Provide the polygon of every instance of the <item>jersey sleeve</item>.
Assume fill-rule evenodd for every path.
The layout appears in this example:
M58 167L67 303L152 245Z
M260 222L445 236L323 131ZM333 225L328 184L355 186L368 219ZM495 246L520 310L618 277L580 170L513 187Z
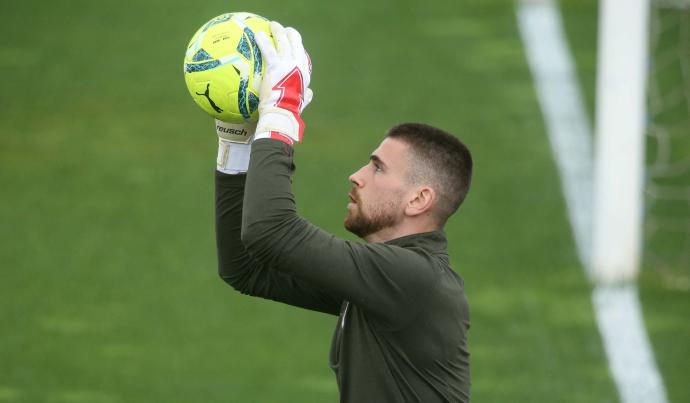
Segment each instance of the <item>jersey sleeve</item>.
M242 232L242 240L250 255L259 261L279 271L292 275L344 300L348 300L372 314L385 326L392 328L403 326L411 320L417 312L438 278L433 258L421 248L405 248L391 244L351 242L336 237L311 224L297 214L291 186L291 177L294 170L291 147L273 139L261 139L253 144L245 192Z
M241 293L273 300L312 310L338 315L342 301L315 285L290 273L273 269L251 257L247 252L240 239L245 179L245 175L229 175L216 171L216 235L219 275L223 280Z

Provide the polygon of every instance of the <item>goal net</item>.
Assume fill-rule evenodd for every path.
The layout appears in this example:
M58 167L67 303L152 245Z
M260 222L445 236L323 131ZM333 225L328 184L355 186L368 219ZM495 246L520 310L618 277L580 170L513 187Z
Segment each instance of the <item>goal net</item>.
M644 246L644 262L647 267L657 271L674 286L690 289L690 0L652 0L650 17L649 70L647 90L648 116L646 163Z

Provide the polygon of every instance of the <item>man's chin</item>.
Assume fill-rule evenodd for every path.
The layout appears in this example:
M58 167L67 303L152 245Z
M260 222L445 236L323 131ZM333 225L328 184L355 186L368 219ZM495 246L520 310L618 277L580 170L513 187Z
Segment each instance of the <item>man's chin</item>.
M354 233L353 230L353 226L351 217L348 213L348 215L345 219L343 225L346 230L352 233Z
M362 215L360 210L349 210L346 218L344 224L345 229L357 236L363 239L371 235L379 232L396 224L396 221L394 216L379 215L371 217Z
M362 228L359 224L357 219L350 212L344 220L344 228L351 233L363 239L367 234L363 234Z

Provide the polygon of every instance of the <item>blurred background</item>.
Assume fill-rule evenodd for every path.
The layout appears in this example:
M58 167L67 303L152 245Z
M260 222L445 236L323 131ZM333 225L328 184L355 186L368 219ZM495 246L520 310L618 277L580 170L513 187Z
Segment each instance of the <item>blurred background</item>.
M469 198L447 227L454 269L465 279L472 315L470 338L474 402L617 402L618 398L592 311L591 288L578 260L556 169L516 21L516 3L506 0L353 0L346 2L253 0L189 2L47 1L28 0L3 2L0 48L0 327L0 402L335 402L339 393L326 359L336 318L238 294L217 277L213 211L213 178L217 144L212 121L193 103L183 83L182 62L188 40L200 25L222 12L250 11L299 29L312 58L314 100L305 113L305 141L297 147L294 186L300 214L339 236L354 239L342 228L349 186L347 176L365 163L387 128L402 121L421 121L452 131L470 147L475 159L475 176ZM690 402L690 258L690 217L682 200L673 209L679 229L665 241L656 231L639 282L643 314L659 368L671 402ZM559 4L590 118L593 114L596 67L597 1L563 0ZM660 72L660 83L689 92L678 80ZM687 10L679 10L681 38L688 38ZM673 150L690 150L688 140L672 145ZM678 39L669 39L672 49L684 49Z

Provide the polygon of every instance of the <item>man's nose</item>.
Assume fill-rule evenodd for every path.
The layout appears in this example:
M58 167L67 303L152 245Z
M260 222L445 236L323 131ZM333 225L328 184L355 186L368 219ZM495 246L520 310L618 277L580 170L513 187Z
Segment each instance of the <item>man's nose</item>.
M349 181L354 185L358 187L362 187L363 183L361 172L363 168L360 168L360 169L349 176Z

